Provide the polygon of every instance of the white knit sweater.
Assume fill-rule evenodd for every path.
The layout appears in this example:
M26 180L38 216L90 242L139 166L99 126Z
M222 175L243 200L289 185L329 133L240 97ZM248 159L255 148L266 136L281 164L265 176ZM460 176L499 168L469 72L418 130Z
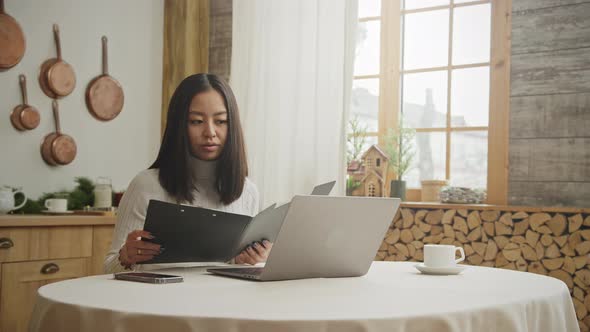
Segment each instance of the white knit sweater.
M105 259L104 266L105 273L119 272L124 270L118 259L120 249L124 244L128 234L134 230L143 230L149 200L153 199L172 203L176 203L175 199L168 194L164 188L160 185L158 177L159 169L149 169L141 172L132 180L121 201L117 213L117 221L114 232L111 248ZM195 185L198 190L193 191L194 199L189 205L222 211L253 216L258 213L259 201L258 191L254 183L247 179L246 180L243 192L240 198L228 205L224 205L220 200L218 192L214 187L216 161L203 161L192 157L191 166L194 171L196 181ZM171 267L170 264L145 264L135 266L134 270L148 270L165 267Z

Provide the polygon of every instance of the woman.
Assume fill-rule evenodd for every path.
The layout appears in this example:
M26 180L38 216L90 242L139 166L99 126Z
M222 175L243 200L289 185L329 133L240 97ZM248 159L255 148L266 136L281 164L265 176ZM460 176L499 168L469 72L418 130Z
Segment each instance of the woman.
M111 249L105 260L105 272L112 273L133 267L138 263L150 260L160 252L160 246L140 239L151 238L151 234L143 230L149 199L186 204L252 216L257 215L259 202L257 187L247 178L248 170L243 137L236 100L231 88L222 80L213 74L195 74L184 79L177 88L170 101L165 132L157 159L150 168L141 172L132 180L119 205L117 222L114 233ZM234 262L240 264L253 264L266 260L272 244L266 241L252 245L234 258ZM159 267L154 265L145 265L146 270Z

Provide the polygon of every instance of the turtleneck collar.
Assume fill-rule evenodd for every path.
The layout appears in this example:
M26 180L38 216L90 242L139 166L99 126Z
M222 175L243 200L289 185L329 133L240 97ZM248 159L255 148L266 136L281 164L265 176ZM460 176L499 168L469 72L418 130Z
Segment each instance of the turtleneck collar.
M214 181L216 177L217 160L207 161L201 160L195 157L191 157L189 163L191 170L195 180L200 181L208 180L209 181Z

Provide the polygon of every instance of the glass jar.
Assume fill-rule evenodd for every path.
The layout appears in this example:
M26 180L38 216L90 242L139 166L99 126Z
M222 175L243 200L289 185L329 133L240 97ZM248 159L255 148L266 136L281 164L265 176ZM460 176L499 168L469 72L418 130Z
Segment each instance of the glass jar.
M110 208L112 205L112 183L110 178L106 177L98 177L94 189L94 208Z

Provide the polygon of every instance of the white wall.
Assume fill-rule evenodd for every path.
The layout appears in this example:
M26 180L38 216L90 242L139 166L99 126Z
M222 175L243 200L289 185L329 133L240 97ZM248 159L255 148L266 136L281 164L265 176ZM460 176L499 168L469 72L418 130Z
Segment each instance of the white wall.
M124 189L136 173L148 167L155 158L159 147L162 69L163 21L163 0L153 0L53 0L49 1L29 0L5 0L5 10L19 22L26 36L26 51L21 63L0 75L0 184L21 187L29 197L36 198L42 193L75 186L74 177L87 176L94 179L99 176L111 177L115 191ZM61 33L62 55L64 60L73 66L77 80L76 88L72 93L59 101L62 131L75 139L78 149L76 158L70 165L51 167L45 164L40 155L40 145L44 136L54 130L54 123L51 111L51 100L40 89L37 78L40 65L45 60L56 56L52 28L53 23L59 24ZM109 73L122 84L125 95L125 105L118 117L108 122L100 122L92 117L86 107L84 100L85 89L89 81L101 72L101 35L109 37ZM8 116L13 108L22 102L17 76L22 73L27 76L29 103L41 112L41 124L32 131L19 132L12 127Z

